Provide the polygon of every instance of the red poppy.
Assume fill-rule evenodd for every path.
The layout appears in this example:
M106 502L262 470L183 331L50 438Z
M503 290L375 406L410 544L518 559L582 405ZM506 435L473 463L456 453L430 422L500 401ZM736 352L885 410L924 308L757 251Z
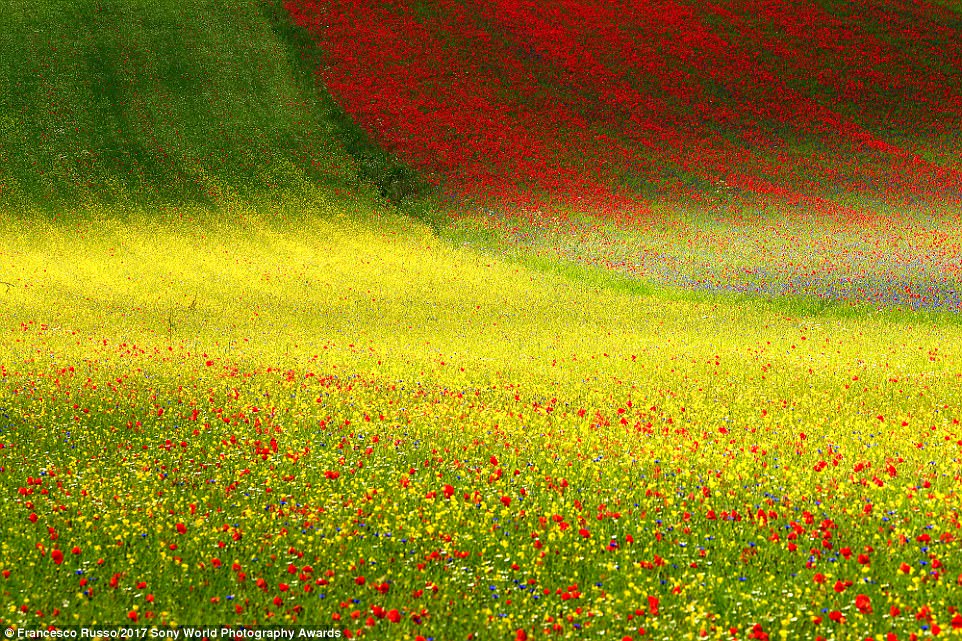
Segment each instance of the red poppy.
M648 607L648 611L651 616L657 616L659 613L659 599L654 596L647 596Z
M866 595L860 594L855 597L855 606L861 613L865 614L869 614L873 611L871 603L871 599Z
M962 630L962 613L956 612L950 622L952 629L957 630Z

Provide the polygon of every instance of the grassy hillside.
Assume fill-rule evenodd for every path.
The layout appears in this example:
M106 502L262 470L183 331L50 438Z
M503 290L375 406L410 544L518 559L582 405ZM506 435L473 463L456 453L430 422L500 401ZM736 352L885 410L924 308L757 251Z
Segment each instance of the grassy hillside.
M442 183L454 192L505 196L537 192L609 211L629 208L646 213L653 202L686 202L704 206L774 199L824 212L837 205L866 208L925 199L958 200L962 193L957 128L962 119L962 55L958 14L936 3L879 2L875 12L852 12L844 2L770 3L757 12L750 2L672 3L622 12L569 0L561 12L529 5L429 2L369 3L357 8L338 2L259 0L118 3L56 0L0 8L5 27L0 35L0 204L47 209L96 202L220 202L285 190L317 189L328 194L371 188L394 201L425 191L427 182ZM814 30L789 28L796 21ZM418 169L417 175L389 154Z
M713 639L924 639L962 635L962 494L962 211L951 203L957 183L962 51L958 14L922 0L878 0L870 13L838 0L560 2L213 0L50 1L0 6L0 626L10 637L47 627L129 625L147 639L147 627L306 625L350 639ZM388 201L448 216L434 228L400 213ZM435 184L451 199L417 198Z
M314 189L344 192L374 186L395 199L411 192L413 176L373 146L314 79L312 51L302 45L285 12L272 0L122 2L93 2L85 0L53 0L48 2L7 4L0 10L4 26L0 33L0 204L46 209L95 203L196 202L216 204L235 196L249 197L269 191Z

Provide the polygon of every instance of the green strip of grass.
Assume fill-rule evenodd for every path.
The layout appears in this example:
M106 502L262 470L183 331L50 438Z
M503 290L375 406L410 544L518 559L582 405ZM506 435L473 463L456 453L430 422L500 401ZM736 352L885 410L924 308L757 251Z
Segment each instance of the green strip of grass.
M0 204L27 211L60 212L95 203L126 205L197 203L219 208L232 199L250 199L267 192L281 195L315 189L341 194L370 189L397 203L422 193L425 187L412 171L376 147L331 98L314 76L321 53L292 23L278 0L107 3L82 0L54 0L2 9L4 28L0 32Z

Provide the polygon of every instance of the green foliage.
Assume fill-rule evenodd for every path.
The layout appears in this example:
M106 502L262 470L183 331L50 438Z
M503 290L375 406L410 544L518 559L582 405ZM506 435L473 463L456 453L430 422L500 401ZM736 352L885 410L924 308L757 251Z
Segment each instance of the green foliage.
M959 0L931 0L936 4L938 4L947 8L958 12L962 12L962 2L959 2Z
M137 204L192 202L216 207L233 198L250 199L263 192L284 193L317 189L342 193L373 188L383 198L399 203L427 193L416 174L374 146L313 77L321 53L290 23L281 3L274 0L118 3L56 0L4 9L0 47L0 202L11 207L50 211L97 203Z

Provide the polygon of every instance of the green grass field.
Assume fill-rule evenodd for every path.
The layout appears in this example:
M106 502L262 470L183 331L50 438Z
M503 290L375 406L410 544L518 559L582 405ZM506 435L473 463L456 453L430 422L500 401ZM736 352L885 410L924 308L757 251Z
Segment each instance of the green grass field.
M305 625L373 639L908 639L962 636L962 551L959 534L962 427L962 329L956 309L822 299L800 292L731 293L715 285L746 267L777 271L806 252L868 284L874 274L922 295L928 283L954 284L949 245L958 239L957 211L897 219L862 233L843 222L724 220L663 211L649 227L630 229L574 216L555 226L469 216L435 200L414 173L370 143L314 81L297 35L274 2L110 3L62 1L0 9L0 466L0 626L26 630L66 626ZM653 253L674 268L656 274L635 257ZM708 284L692 290L672 280L679 275Z
M312 76L319 56L305 45L305 36L293 28L278 0L243 0L228 2L133 2L118 4L72 0L3 7L4 27L0 42L0 200L19 209L63 213L98 202L129 207L196 203L219 209L234 198L257 199L268 194L274 200L319 189L333 194L374 188L397 200L422 189L416 177L369 142Z

